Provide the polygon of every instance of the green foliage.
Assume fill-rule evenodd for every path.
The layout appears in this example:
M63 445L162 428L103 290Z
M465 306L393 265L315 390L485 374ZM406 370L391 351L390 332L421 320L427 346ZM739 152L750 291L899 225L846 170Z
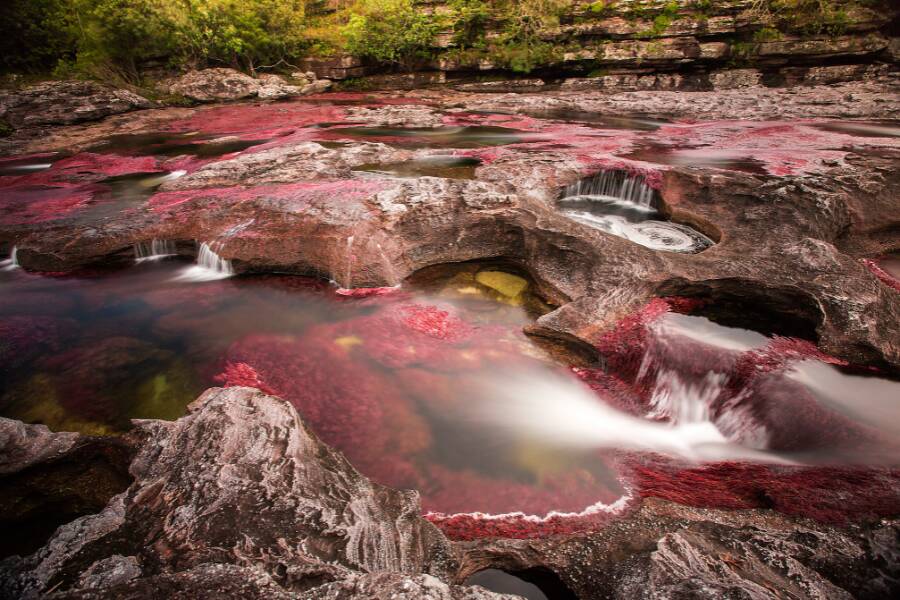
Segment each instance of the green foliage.
M411 0L363 0L357 3L343 32L346 42L346 49L352 54L373 59L380 62L407 66L417 59L426 58L437 28L434 19L416 10Z
M14 129L9 123L2 119L0 119L0 138L7 137L14 133Z
M825 33L832 36L844 34L850 21L847 11L850 5L858 3L835 0L755 0L751 11L758 17L773 23L780 23L808 34L820 34Z
M484 36L484 28L491 15L491 7L482 0L451 0L448 4L451 11L451 27L454 33L454 44L460 48L483 47L485 43Z
M637 36L646 38L661 36L678 16L679 10L679 2L672 0L665 4L661 12L654 17L651 28L646 31L640 32Z
M75 54L75 41L72 35L69 0L1 0L0 5L0 72L45 72L53 68L60 59L73 59Z
M778 29L771 27L764 27L754 32L753 41L758 42L774 41L775 40L781 39L782 35Z

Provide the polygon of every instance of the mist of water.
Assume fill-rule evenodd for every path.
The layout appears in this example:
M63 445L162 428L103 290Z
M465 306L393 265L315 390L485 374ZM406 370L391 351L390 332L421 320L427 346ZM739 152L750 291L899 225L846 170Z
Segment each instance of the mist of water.
M187 281L198 282L218 280L230 277L236 274L230 261L222 258L206 243L202 243L197 258L197 264L186 268L176 279L180 281Z
M176 255L177 251L175 242L170 240L160 240L154 239L150 242L140 242L134 245L135 261L139 262L159 260L166 257Z
M11 250L10 258L0 261L0 270L4 270L7 271L15 269L19 267L17 259L17 247L13 246Z
M580 180L566 187L563 197L588 196L622 200L650 210L654 199L655 192L645 181L642 177L630 175L624 171L604 170L592 177Z

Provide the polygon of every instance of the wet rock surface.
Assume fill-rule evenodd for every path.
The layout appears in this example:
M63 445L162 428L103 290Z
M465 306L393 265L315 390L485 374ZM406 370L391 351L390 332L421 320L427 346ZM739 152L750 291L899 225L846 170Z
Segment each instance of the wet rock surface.
M529 334L581 352L592 369L599 354L636 372L641 360L627 349L643 342L640 324L661 300L717 310L715 317L795 340L773 341L770 353L722 369L730 378L782 385L781 372L765 371L784 356L808 357L894 376L900 369L900 295L888 256L897 251L898 152L896 80L889 76L864 82L783 90L758 87L754 73L733 73L728 91L694 93L569 91L508 94L484 85L476 92L426 90L412 94L331 94L297 102L144 111L10 141L20 154L0 181L0 246L26 271L66 272L100 263L131 263L135 245L163 241L178 254L191 255L202 241L239 273L286 271L335 280L349 297L392 292L353 289L395 285L423 269L441 263L500 258L528 275L552 310L527 328ZM707 468L649 460L635 469L637 486L626 511L580 532L548 521L544 538L489 522L480 529L438 516L422 519L417 495L371 484L308 430L290 404L247 388L208 391L178 422L142 421L126 441L99 442L3 420L3 477L28 490L28 473L69 473L71 461L90 455L131 470L98 493L81 502L41 550L3 563L6 595L68 597L144 597L154 589L174 597L491 598L490 593L459 585L481 569L494 568L544 581L545 589L582 598L759 597L887 597L897 592L896 472L791 470L726 463ZM605 171L622 172L654 191L658 217L702 233L712 245L697 254L679 254L642 246L575 221L561 210L566 188ZM259 336L232 346L221 379L226 385L251 384L269 392L285 383L278 352L302 362L299 343ZM168 363L172 357L129 337L104 345L74 348L48 368L68 382L66 397L85 403L93 356L105 364ZM5 319L0 354L11 364L67 345L73 324L58 319ZM117 206L108 179L149 174L166 179L133 204ZM394 165L472 160L468 177L395 175ZM382 346L374 359L388 367L405 367L430 344ZM460 334L433 314L415 314L415 326L431 337ZM157 137L174 152L132 156L129 147ZM340 396L363 407L367 387L339 381ZM588 369L578 375L589 385L613 388L603 371ZM119 128L138 139L99 144ZM358 343L325 327L322 340ZM759 420L789 416L769 407ZM157 325L162 330L184 326L178 319ZM622 406L641 401L622 391ZM800 433L775 440L788 447ZM23 510L10 522L30 519Z
M189 415L173 423L157 421L138 422L136 436L143 438L129 472L135 481L126 491L112 498L100 513L80 518L60 528L42 549L23 560L7 562L6 594L37 597L53 589L58 591L124 584L122 579L179 573L206 564L233 564L260 569L286 590L300 592L357 572L430 573L446 579L454 566L449 541L432 525L420 517L417 493L391 490L371 483L358 474L341 455L323 445L302 423L290 404L250 388L211 389L195 402ZM121 577L97 581L93 574L110 572L97 561L121 561L130 556L128 565L120 565ZM181 575L171 585L190 585L191 575Z
M435 527L420 517L416 493L384 489L360 476L339 453L324 445L308 430L289 403L251 388L208 389L194 404L189 415L175 422L139 421L131 438L138 451L129 469L134 482L99 511L60 527L43 547L30 556L9 558L0 565L0 589L5 597L95 598L126 597L214 598L232 594L250 598L426 598L466 600L513 598L458 584L483 569L501 569L534 583L551 598L718 598L731 595L763 598L888 597L900 589L896 557L900 527L894 519L836 528L763 510L733 511L690 508L657 499L645 499L638 509L595 532L527 540L484 540L450 543ZM44 431L33 428L24 435L19 427L4 447L24 457ZM57 434L50 444L72 444L71 435ZM30 458L32 465L52 465L55 457Z

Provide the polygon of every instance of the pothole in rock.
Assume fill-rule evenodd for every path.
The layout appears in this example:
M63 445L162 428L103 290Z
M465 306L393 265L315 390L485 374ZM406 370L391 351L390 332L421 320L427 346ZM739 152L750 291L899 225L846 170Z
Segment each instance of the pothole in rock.
M894 137L900 137L900 124L896 121L843 121L841 122L830 122L814 124L810 126L826 131L842 133L859 137L883 137L887 138Z
M666 144L654 143L643 143L631 153L620 155L624 158L649 163L675 166L702 167L741 172L759 175L767 175L766 163L758 159L748 156L746 152L708 148L674 148Z
M580 123L601 129L637 131L656 131L662 126L672 122L667 120L640 116L624 116L608 115L596 112L565 108L528 111L524 113L534 118L558 121L569 123Z
M659 210L660 202L657 192L646 183L642 177L623 171L608 170L579 181L566 187L558 203L561 212L572 219L589 226L656 250L684 253L698 253L712 246L714 242L705 235L686 225L666 221Z
M200 158L211 158L242 151L254 146L265 143L269 140L246 140L231 136L225 137L216 137L194 133L180 133L161 132L157 133L124 134L111 136L86 152L110 153L131 156L173 156L190 155Z
M411 147L473 148L513 144L545 138L529 132L498 126L443 126L434 128L416 127L340 127L327 130L321 134L327 139L356 138L367 139Z
M516 595L529 600L577 600L577 596L566 586L554 572L544 568L533 568L528 570L511 573L497 569L485 569L474 574L465 581L465 585L477 585L495 593Z
M821 309L813 297L799 289L788 287L770 287L756 281L734 278L698 282L670 281L659 287L657 294L664 296L672 296L686 299L691 305L690 314L704 317L723 326L757 331L768 336L792 337L815 342L819 339L817 328L825 317Z
M482 162L479 158L460 156L451 156L434 156L394 163L371 163L354 168L354 170L405 178L412 178L424 176L457 179L474 179L476 169Z

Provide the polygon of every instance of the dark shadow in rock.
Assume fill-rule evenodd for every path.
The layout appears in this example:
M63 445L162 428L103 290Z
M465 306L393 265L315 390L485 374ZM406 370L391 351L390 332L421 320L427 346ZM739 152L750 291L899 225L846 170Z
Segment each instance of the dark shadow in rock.
M658 286L657 295L683 297L699 301L698 306L689 314L705 317L721 325L752 330L763 334L799 338L815 342L819 340L817 330L824 318L821 308L813 297L799 289L787 287L769 287L757 281L733 278L692 282L679 279L670 280Z
M576 595L565 585L556 573L549 569L541 567L536 567L518 571L512 573L497 569L485 569L474 574L466 580L465 585L478 585L495 593L515 594L529 600L578 600Z
M42 547L57 528L81 516L100 512L112 497L124 491L132 482L127 468L133 457L133 450L119 438L84 438L71 450L51 459L34 464L20 471L0 477L0 529L4 532L0 539L0 558L16 554L26 556Z

